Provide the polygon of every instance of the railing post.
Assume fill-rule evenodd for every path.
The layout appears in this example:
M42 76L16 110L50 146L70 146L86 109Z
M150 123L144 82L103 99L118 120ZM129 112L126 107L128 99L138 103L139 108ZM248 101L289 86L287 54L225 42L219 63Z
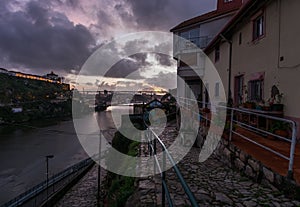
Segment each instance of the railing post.
M296 142L297 126L296 122L293 122L292 124L293 128L292 133L292 139L290 151L289 167L288 171L287 178L292 179L293 179L293 169L294 161L294 157Z
M101 203L101 194L100 196L101 192L101 164L100 166L101 160L101 130L100 128L99 140L99 144L98 148L99 152L98 157L99 161L98 166L98 172L97 174L98 178L97 182L98 180L97 186L98 184L97 189L97 198L98 206L102 206Z
M156 154L156 138L152 140L153 142L153 147L154 153L153 151L154 155L155 156ZM155 158L154 156L153 160L154 168L153 167L154 171L154 176L156 173L156 165Z
M234 112L232 108L231 107L230 120L230 127L229 138L229 142L233 141L232 140L232 136L233 124L233 112Z
M163 148L163 161L162 165L163 163L162 168L162 200L161 198L162 202L162 207L165 207L165 195L166 197L165 193L166 194L164 186L164 184L166 176L165 172L166 164L166 153Z

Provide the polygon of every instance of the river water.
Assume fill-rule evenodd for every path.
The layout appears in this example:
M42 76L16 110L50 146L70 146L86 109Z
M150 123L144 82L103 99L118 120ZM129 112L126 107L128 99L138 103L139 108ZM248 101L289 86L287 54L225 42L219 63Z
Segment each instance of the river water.
M72 119L65 121L41 121L34 123L29 123L18 125L0 126L0 205L15 197L46 179L46 155L54 155L54 158L49 159L49 177L82 160L89 157L78 140ZM94 132L99 131L99 125L95 128L95 119L99 123L102 130L115 128L116 127L111 117L111 111L115 109L119 113L128 113L128 107L109 107L107 111L96 113L92 113L78 119L89 132Z

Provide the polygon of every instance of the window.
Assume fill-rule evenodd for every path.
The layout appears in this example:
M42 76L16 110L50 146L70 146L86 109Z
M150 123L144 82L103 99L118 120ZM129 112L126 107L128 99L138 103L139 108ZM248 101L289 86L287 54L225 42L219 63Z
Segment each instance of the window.
M240 31L239 36L239 45L243 44L242 43L242 33Z
M200 29L198 26L197 28L191 29L191 30L180 33L180 37L184 38L184 39L188 40L194 44L198 46L199 46L199 39Z
M262 101L263 99L263 79L260 79L256 80L252 80L248 82L248 98L252 101Z
M254 18L253 25L253 40L254 40L258 39L264 35L264 15L262 15L258 16L255 20Z
M218 81L215 85L215 97L219 97L219 92L220 84Z
M243 91L244 79L244 75L240 75L235 77L234 90L234 95L235 103L238 105L242 103L243 101L244 89Z
M218 62L220 58L220 45L217 45L215 48L215 62Z
M205 96L205 107L208 108L209 104L209 83L206 83L205 86L205 90L204 88L205 92L204 90Z
M234 0L224 0L224 3L232 2Z

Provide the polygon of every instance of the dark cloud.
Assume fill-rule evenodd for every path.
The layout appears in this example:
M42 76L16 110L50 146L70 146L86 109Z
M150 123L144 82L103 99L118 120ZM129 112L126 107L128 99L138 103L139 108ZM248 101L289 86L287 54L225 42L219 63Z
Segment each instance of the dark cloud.
M122 78L130 77L130 79L143 79L139 72L144 68L151 65L152 64L146 61L147 57L147 53L139 53L131 56L122 60L117 63L106 72L105 77Z
M164 30L169 30L173 26L184 20L201 14L202 13L207 12L207 10L214 10L216 2L209 0L210 1L204 0L184 0L186 1L178 0L153 0L149 1L133 0L125 0L131 8L133 17L139 28L147 29ZM116 9L120 11L119 5ZM124 16L124 13L119 14Z
M172 62L171 62L173 59L174 58L168 55L156 53L155 56L155 57L160 64L160 65L167 66L172 66Z
M145 48L147 47L148 44L149 46L149 41L145 40L140 40L136 39L138 40L129 41L128 40L123 48L122 47L124 55L127 56L135 55L136 53L136 51L141 51L145 49L147 50L149 48Z
M80 67L91 53L95 42L91 34L85 26L81 25L75 25L63 14L49 10L48 7L41 2L32 1L27 4L25 9L21 11L12 12L7 9L7 3L4 9L5 16L0 19L0 51L3 57L8 61L31 68L48 69L53 68L68 69Z
M51 3L52 1L54 5L55 3L59 6L65 6L65 5L72 8L79 8L81 7L80 2L80 0L52 0ZM48 0L47 0L48 2L50 1Z
M88 82L84 85L91 86L95 85L94 84L90 82Z
M148 83L157 87L163 87L161 88L171 89L176 87L177 80L177 76L176 72L172 73L168 73L160 72L155 76L147 79L147 83Z
M116 84L108 83L104 81L100 82L102 81L96 80L95 85L97 88L98 86L98 90L114 90L116 86Z
M115 7L114 7L117 12L123 21L130 22L131 22L135 21L134 16L131 14L129 12L125 7L124 4L116 4Z

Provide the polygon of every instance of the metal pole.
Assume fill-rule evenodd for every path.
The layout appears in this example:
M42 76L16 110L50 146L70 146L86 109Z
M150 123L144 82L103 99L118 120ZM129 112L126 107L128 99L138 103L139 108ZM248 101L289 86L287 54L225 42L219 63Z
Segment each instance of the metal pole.
M166 173L165 175L166 161L166 153L163 148L163 159L162 174L162 207L165 207L165 196L166 192L165 191L164 184L163 184L165 181Z
M101 164L100 166L101 158L101 129L100 127L99 142L99 152L98 156L99 160L98 167L98 188L97 192L98 206L101 206L101 195L100 197L101 191Z
M46 199L47 204L46 204L48 207L48 200L49 198L48 189L49 185L48 187L49 183L49 159L51 159L55 156L53 155L47 155L46 158L46 197L47 201Z
M48 179L49 181L48 172L48 161L49 163L48 159L48 155L46 158L46 190L47 194L46 192L47 196L47 207L48 205Z
M230 124L229 140L231 142L232 141L232 137L233 123L233 112L234 112L232 108L231 109Z
M156 155L156 137L153 141L154 143L153 144L154 152L154 156L157 156ZM156 173L156 164L155 157L154 157L153 161L154 159L154 176Z
M293 122L292 125L293 126L292 139L290 151L289 166L288 173L287 177L290 179L293 179L293 173L294 157L296 141L297 127L297 126L296 122Z

